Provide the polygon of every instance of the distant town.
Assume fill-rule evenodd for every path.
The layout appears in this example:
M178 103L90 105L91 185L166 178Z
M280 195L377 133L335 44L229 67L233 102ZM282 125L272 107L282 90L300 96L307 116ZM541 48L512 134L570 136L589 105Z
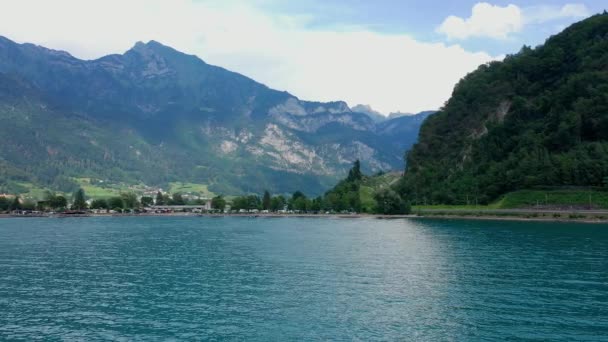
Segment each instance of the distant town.
M69 199L64 195L47 191L43 200L26 200L17 195L0 194L0 213L13 216L84 216L94 214L100 215L111 214L162 214L185 213L200 214L204 213L227 214L353 214L359 213L389 215L402 215L409 214L411 210L410 204L404 201L391 189L380 189L372 197L362 200L360 195L362 182L375 178L362 174L360 161L356 159L347 177L322 196L311 198L299 190L288 196L282 194L274 195L267 191L260 195L252 194L228 198L218 195L211 198L187 195L177 192L171 194L158 190L155 196L149 193L139 196L130 192L107 198L88 198L83 188L78 189Z

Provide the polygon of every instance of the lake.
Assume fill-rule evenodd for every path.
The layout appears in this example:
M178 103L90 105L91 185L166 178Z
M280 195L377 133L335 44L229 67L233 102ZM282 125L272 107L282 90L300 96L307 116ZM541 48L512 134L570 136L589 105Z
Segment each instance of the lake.
M307 218L216 218L128 217L124 218L0 219L0 340L169 340L255 340L259 341L330 340L404 340L437 341L518 340L589 341L608 340L608 226L560 223L403 219L394 220Z

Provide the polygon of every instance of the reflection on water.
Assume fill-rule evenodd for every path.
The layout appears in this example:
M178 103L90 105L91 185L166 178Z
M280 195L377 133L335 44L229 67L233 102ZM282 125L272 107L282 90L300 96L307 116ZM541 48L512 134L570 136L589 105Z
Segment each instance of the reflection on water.
M175 339L302 340L477 340L482 339L599 340L608 335L608 227L570 224L489 222L475 221L342 219L160 218L25 219L0 219L0 327L0 340L17 338L110 339Z

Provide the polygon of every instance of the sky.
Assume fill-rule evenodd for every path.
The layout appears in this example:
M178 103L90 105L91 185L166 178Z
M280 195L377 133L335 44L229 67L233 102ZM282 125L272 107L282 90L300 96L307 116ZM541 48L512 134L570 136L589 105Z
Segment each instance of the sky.
M196 55L205 61L245 75L278 90L286 90L303 100L324 101L345 100L349 105L366 104L385 114L398 111L409 113L438 109L449 99L454 86L460 79L480 65L519 51L523 45L536 46L573 23L608 8L606 0L566 1L553 0L519 1L370 0L55 0L1 0L0 35L21 43L28 42L66 51L79 58L94 59L113 53L123 53L139 41L155 40L187 53Z

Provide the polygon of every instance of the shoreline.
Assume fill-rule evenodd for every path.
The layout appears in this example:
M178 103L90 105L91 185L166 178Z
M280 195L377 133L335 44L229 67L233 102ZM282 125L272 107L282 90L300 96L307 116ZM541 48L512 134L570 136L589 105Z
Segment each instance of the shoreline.
M506 216L498 216L484 215L480 216L464 215L429 215L427 216L416 216L416 218L424 219L451 220L464 220L487 221L497 221L518 222L522 222L567 223L599 224L608 224L608 219L586 218L572 218L574 219L566 218L542 217L528 217Z
M212 218L231 217L254 218L334 218L338 219L357 218L397 219L420 217L414 214L408 215L386 215L364 214L283 214L263 213L253 214L255 213L213 214L187 213L150 213L128 214L116 214L94 213L89 214L73 215L51 214L27 215L0 214L0 219L3 218L82 218L105 217L199 217L203 218L208 217Z
M0 219L5 218L48 218L52 219L73 218L125 217L188 217L211 218L236 217L247 218L304 218L347 219L366 219L364 218L385 220L402 219L440 219L496 221L531 222L548 222L571 223L604 224L608 224L608 219L604 216L600 217L588 216L593 214L584 215L584 212L576 212L564 211L559 213L560 217L550 216L544 216L547 213L535 213L543 216L525 217L520 214L514 213L510 215L495 215L479 212L468 212L448 214L444 213L428 214L421 213L406 215L350 214L276 214L268 213L248 214L244 213L226 214L170 213L113 214L95 213L80 215L45 214L37 215L22 215L0 214ZM575 217L568 217L568 215L575 215ZM563 218L561 215L567 215Z

